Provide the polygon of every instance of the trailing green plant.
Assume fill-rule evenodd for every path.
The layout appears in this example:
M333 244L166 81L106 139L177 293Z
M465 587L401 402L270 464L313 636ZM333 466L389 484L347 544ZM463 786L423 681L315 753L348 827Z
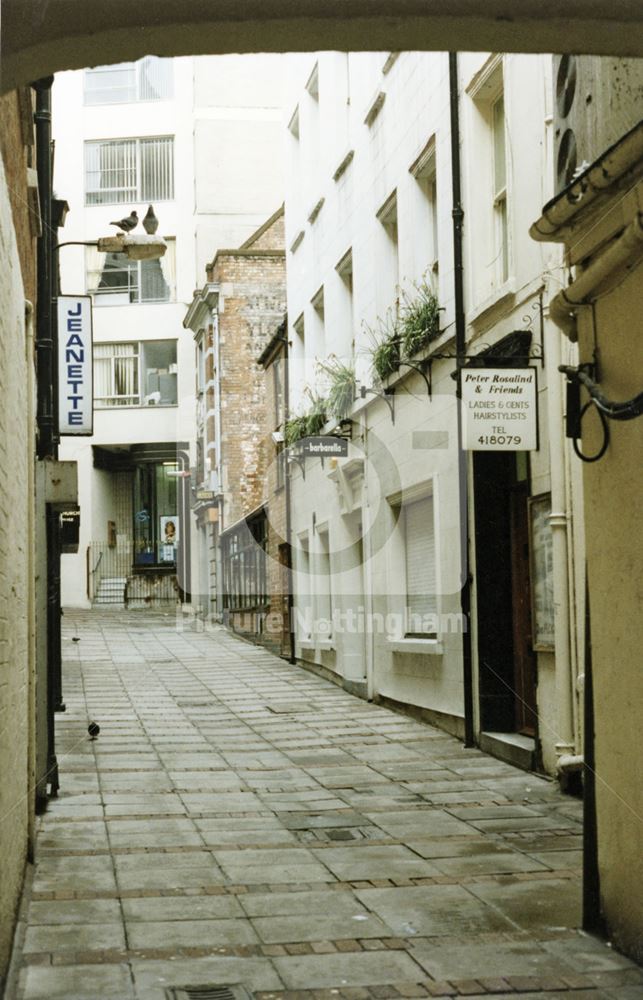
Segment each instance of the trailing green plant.
M286 446L290 447L304 438L318 435L326 422L327 401L319 395L306 388L306 393L312 404L304 414L292 417L286 421L284 436Z
M438 299L426 281L422 280L415 288L417 293L412 298L405 294L399 323L400 327L402 358L411 358L428 345L439 333L439 308Z
M284 433L286 447L290 447L303 438L307 436L307 417L304 415L292 417L286 421Z
M400 367L401 355L401 338L393 312L389 309L384 320L378 317L377 323L379 329L375 331L365 323L364 326L371 340L372 346L369 352L371 359L371 369L379 381L383 382Z
M328 401L319 395L307 389L307 393L311 401L311 406L305 415L306 428L306 432L304 436L315 436L319 434L327 420Z
M318 362L318 370L328 378L328 387L327 404L328 414L338 420L342 420L348 416L356 395L356 380L354 366L346 364L332 354L325 362Z

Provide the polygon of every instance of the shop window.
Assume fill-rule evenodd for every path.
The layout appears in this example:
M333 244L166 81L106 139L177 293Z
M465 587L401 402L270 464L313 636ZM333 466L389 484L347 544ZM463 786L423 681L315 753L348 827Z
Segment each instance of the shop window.
M176 565L177 551L181 535L181 526L178 510L178 466L176 462L168 461L160 463L146 463L137 467L134 479L134 564L138 567L172 567Z

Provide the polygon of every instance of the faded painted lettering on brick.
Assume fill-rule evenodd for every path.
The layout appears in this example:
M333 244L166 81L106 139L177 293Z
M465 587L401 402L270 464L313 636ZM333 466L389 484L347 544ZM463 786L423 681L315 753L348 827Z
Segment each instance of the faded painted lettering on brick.
M91 296L59 296L58 301L58 390L59 430L62 435L91 435L93 431L92 313Z

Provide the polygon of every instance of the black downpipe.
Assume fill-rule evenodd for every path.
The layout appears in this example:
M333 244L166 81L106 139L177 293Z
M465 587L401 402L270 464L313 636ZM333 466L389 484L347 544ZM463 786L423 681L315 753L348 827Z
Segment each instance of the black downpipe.
M464 212L462 207L461 184L459 107L458 84L458 58L456 52L449 52L449 59L451 156L452 164L452 208L453 230L456 367L457 380L456 396L461 399L461 383L460 372L466 357L466 337L463 276L463 228ZM458 475L461 575L461 611L463 622L462 646L463 650L464 746L475 746L473 718L473 694L471 628L471 580L469 571L468 482L468 454L463 448L463 434L461 406L457 406L458 444Z
M37 424L38 430L37 455L39 459L57 458L56 405L54 302L55 284L53 254L52 207L52 159L51 92L53 76L35 82L36 100L35 120L38 186L42 231L37 243L37 309L36 332L37 382Z
M289 661L293 664L296 662L294 607L293 578L292 524L291 505L291 480L290 467L287 457L287 446L283 445L286 450L285 465L285 472L286 488L285 492L286 522L286 538L288 559L287 570L287 578L288 592L287 597L290 655ZM289 418L289 388L290 384L289 371L289 343L287 333L287 325L285 325L284 346L284 428Z

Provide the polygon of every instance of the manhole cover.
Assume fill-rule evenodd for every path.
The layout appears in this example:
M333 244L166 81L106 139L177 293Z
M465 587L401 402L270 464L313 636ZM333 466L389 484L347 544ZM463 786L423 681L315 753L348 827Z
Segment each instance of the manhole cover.
M205 985L192 985L168 987L165 991L167 1000L251 1000L251 995L242 985L236 984L232 985L220 984L207 984Z

